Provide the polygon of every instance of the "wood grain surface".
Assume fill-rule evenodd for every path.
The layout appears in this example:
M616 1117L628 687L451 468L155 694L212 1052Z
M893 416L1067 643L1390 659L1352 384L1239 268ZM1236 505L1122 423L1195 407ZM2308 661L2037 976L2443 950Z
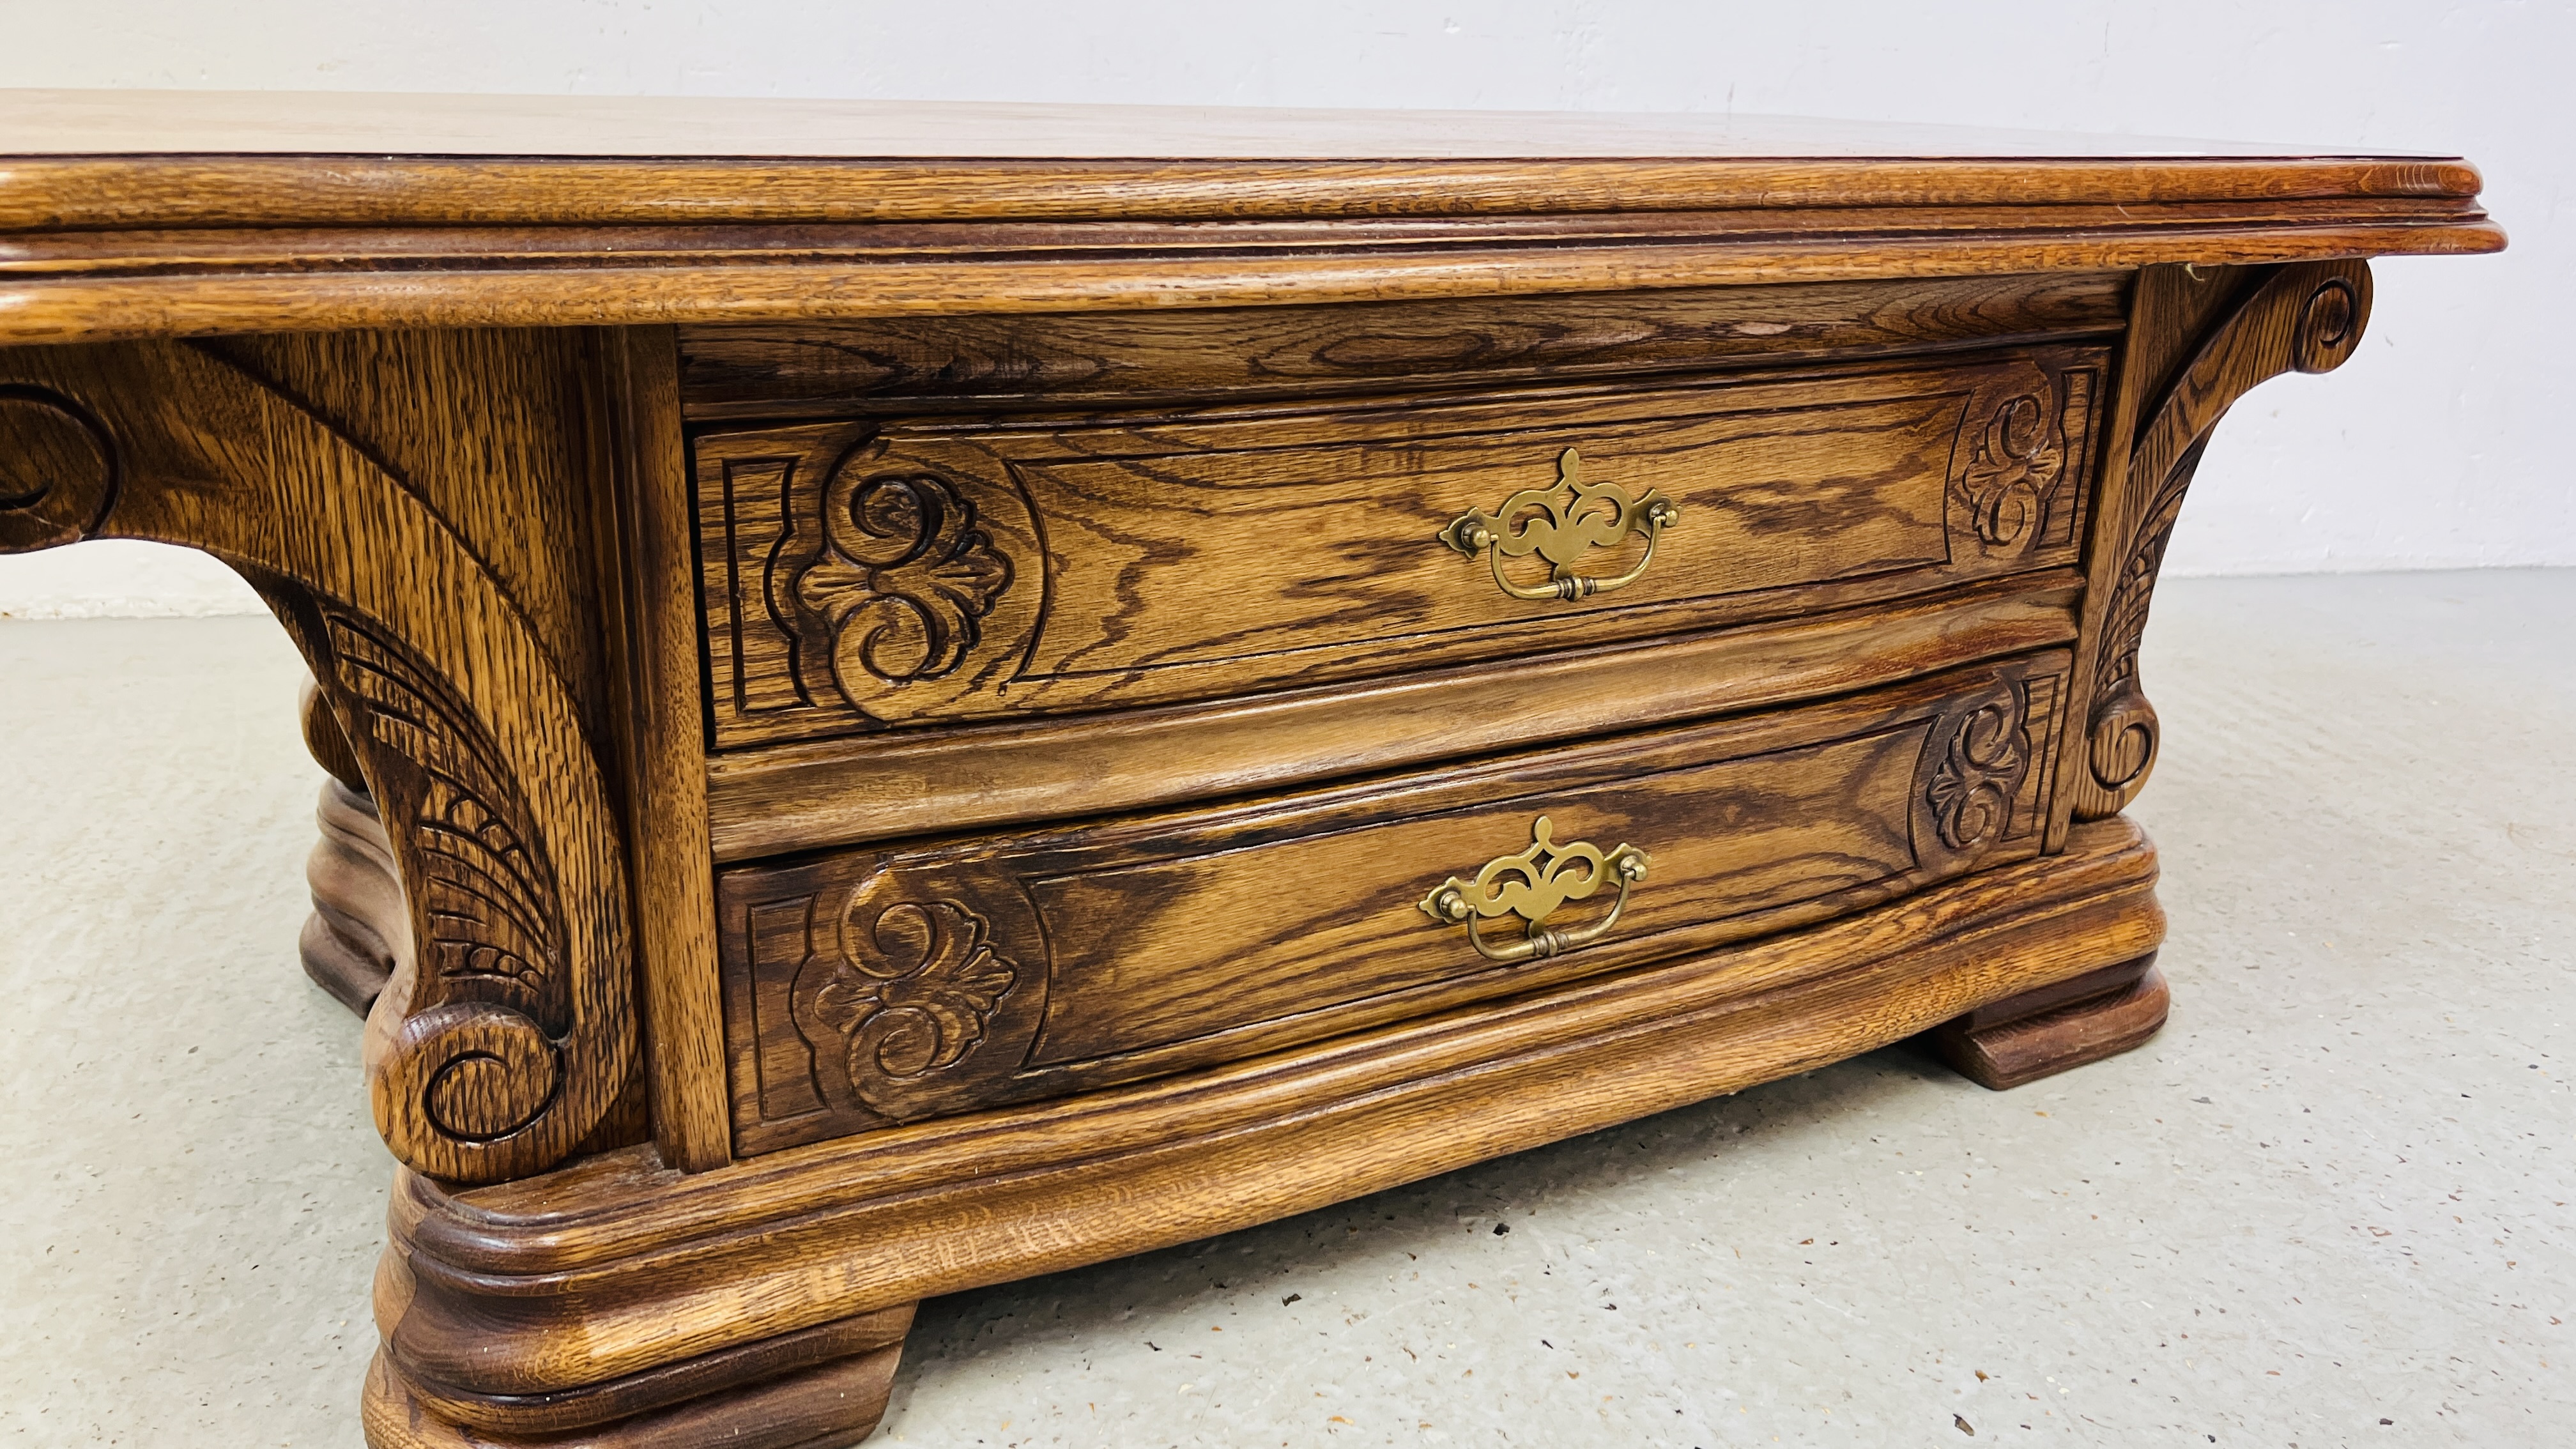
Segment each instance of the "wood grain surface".
M892 415L918 411L1186 402L1420 390L1427 386L1568 381L2109 336L2126 324L2128 278L2121 273L2076 273L1528 298L1505 306L1476 299L1337 306L1177 309L1141 313L903 318L780 326L694 326L680 330L682 402L691 420Z
M1562 294L1756 283L2118 270L2165 262L2262 264L2347 255L2493 251L2503 234L2476 206L2477 171L2455 158L2320 156L2255 148L2217 156L2166 143L1963 135L1712 118L1104 111L962 107L422 98L276 98L0 92L16 159L0 169L0 343L236 332L740 322Z
M934 314L1110 311L1467 297L1514 299L1569 293L2123 269L2159 264L2254 265L2353 255L2456 255L2501 251L2504 233L2471 203L2445 198L2416 205L2307 208L2228 202L2162 214L2123 206L2089 222L2016 203L1933 218L1894 211L1766 216L1760 229L1709 216L1696 232L1665 228L1639 239L1628 226L1562 227L1544 239L1450 236L1371 237L1356 223L1332 239L1305 237L1212 251L1195 231L1119 248L1043 226L1015 233L996 223L958 241L868 237L794 241L727 230L673 237L531 235L522 227L476 236L436 225L354 241L343 231L260 241L239 256L212 260L182 256L129 232L81 232L76 242L9 237L0 282L0 345L250 332L778 322ZM617 176L602 189L620 197L651 182Z
M2067 657L2057 652L1800 710L1613 740L1224 809L731 869L718 880L738 1152L751 1153L931 1115L1074 1092L1234 1058L1798 926L2039 849ZM1546 960L1498 966L1416 906L1437 884L1528 848L1541 815L1562 844L1636 845L1654 861L1609 939ZM1553 925L1600 917L1612 903L1603 891Z
M842 1429L873 1422L914 1312L912 1304L901 1304L692 1358L582 1388L539 1394L479 1394L403 1371L378 1355L368 1393L401 1413L403 1431L439 1442L440 1423L512 1443L588 1430L598 1437L579 1441L632 1449L643 1444L697 1445L682 1430L730 1435L771 1433L783 1426L772 1420L783 1408L792 1421L799 1402L835 1410L826 1427ZM738 1392L744 1385L802 1378L804 1386L784 1397L746 1404ZM804 1439L790 1438L779 1442L802 1447Z
M306 862L306 876L314 909L298 938L298 953L307 976L363 1019L401 962L413 955L409 921L394 853L371 797L334 779L325 780L316 814L320 837Z
M410 1174L398 1184L377 1311L391 1358L407 1372L485 1393L537 1394L594 1383L936 1294L1102 1260L1266 1221L1813 1067L1912 1035L1991 1001L2145 954L2162 936L2151 849L2132 825L2116 820L2078 827L2064 853L1984 871L1827 923L1681 960L1363 1032L1260 1059L1036 1107L923 1122L683 1175L661 1168L649 1153L607 1154L542 1178L458 1195Z
M2006 1090L2137 1048L2159 1031L2167 1018L2171 993L2151 954L1980 1008L1926 1034L1924 1041L1938 1057L1974 1082L1991 1090Z
M1793 609L1788 590L1870 578L1881 597L2075 561L2107 352L2073 347L2024 349L2007 357L1618 390L1389 400L1316 412L1067 425L970 418L951 424L822 423L701 435L693 446L717 747L725 749L942 720L1180 702L1603 644ZM1465 512L1556 489L1571 450L1584 484L1667 498L1680 512L1646 559L1642 534L1583 553L1575 571L1604 579L1644 566L1628 586L1574 601L1512 597L1489 562L1442 545L1441 529ZM1532 556L1498 570L1524 588L1545 586L1548 563Z
M589 474L596 489L583 505L595 532L596 583L609 657L607 706L629 804L625 815L636 886L637 966L644 1015L635 1030L649 1045L652 1132L665 1161L691 1171L722 1165L731 1155L722 1081L721 1008L709 963L715 952L698 616L691 599L694 567L687 525L687 477L676 404L675 342L667 329L635 328L600 334L595 340L601 458Z
M638 1449L697 1449L718 1443L729 1449L838 1449L866 1438L884 1413L900 1356L900 1343L777 1375L762 1376L754 1369L728 1392L703 1396L661 1409L562 1433L523 1430L514 1424L490 1428L451 1416L460 1404L455 1398L429 1400L380 1354L370 1367L361 1398L362 1422L370 1449Z
M1848 607L1837 590L1804 593L1802 616L1516 661L1507 669L1467 663L1364 684L1285 691L1256 699L1088 716L914 730L719 755L708 761L711 839L719 860L739 861L796 850L1228 796L1835 694L2073 640L2079 587L2071 571L2053 570L1892 604Z

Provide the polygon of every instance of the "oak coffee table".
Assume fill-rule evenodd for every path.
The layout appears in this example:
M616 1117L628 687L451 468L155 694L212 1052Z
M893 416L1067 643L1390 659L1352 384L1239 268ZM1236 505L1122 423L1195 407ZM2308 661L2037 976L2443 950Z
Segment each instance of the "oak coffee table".
M1 98L0 552L117 536L198 546L251 580L313 667L306 734L327 771L306 966L367 1015L367 1087L397 1174L363 1417L371 1445L831 1446L874 1428L917 1300L1244 1227L1919 1037L1976 1082L2003 1088L2136 1046L2164 1020L2153 846L2122 815L2158 752L2136 652L2174 517L2214 424L2256 382L2342 364L2370 312L2369 256L2500 249L2465 162L1708 118L16 91Z

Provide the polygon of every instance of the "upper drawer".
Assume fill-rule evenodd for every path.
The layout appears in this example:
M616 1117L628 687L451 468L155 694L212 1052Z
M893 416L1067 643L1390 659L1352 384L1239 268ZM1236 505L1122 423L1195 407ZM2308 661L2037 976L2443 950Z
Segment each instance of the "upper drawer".
M720 749L932 723L1208 699L1598 644L1872 599L2074 560L2107 351L2069 344L1980 359L1597 392L1212 414L1149 424L1117 419L836 422L703 434L694 443L715 735Z

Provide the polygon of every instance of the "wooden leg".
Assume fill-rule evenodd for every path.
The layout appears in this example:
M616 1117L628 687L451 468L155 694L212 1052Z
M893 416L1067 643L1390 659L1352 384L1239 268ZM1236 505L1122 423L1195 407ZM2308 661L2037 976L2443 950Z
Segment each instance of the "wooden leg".
M1925 1034L1921 1040L1949 1066L1983 1087L2002 1091L2136 1048L2154 1035L2166 1021L2170 992L2151 954L2007 998L1956 1018Z
M506 1398L430 1391L411 1382L380 1353L370 1368L363 1395L363 1424L369 1449L690 1449L719 1443L730 1449L837 1449L867 1439L884 1413L913 1306L903 1305L570 1393Z
M392 847L351 749L316 687L308 679L301 702L302 726L309 751L331 776L323 785L316 813L321 835L306 865L314 907L297 943L306 975L363 1019L390 976L408 919Z

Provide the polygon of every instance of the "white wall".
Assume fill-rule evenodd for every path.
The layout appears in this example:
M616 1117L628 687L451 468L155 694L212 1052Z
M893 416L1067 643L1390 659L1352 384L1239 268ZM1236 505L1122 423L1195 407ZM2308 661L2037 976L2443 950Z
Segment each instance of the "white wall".
M0 85L825 96L1529 109L1722 110L2228 138L2465 154L2486 169L2488 205L2514 238L2503 257L2383 261L2374 323L2362 353L2331 379L2270 383L2238 410L2201 472L2168 563L2176 574L2576 563L2576 493L2557 436L2576 276L2567 219L2576 152L2576 7L2563 0L2178 0L1971 4L1500 0L1495 3L991 0L942 6L911 0L290 0L0 0ZM206 571L139 576L127 556L92 543L51 560L0 559L0 613L204 605Z

